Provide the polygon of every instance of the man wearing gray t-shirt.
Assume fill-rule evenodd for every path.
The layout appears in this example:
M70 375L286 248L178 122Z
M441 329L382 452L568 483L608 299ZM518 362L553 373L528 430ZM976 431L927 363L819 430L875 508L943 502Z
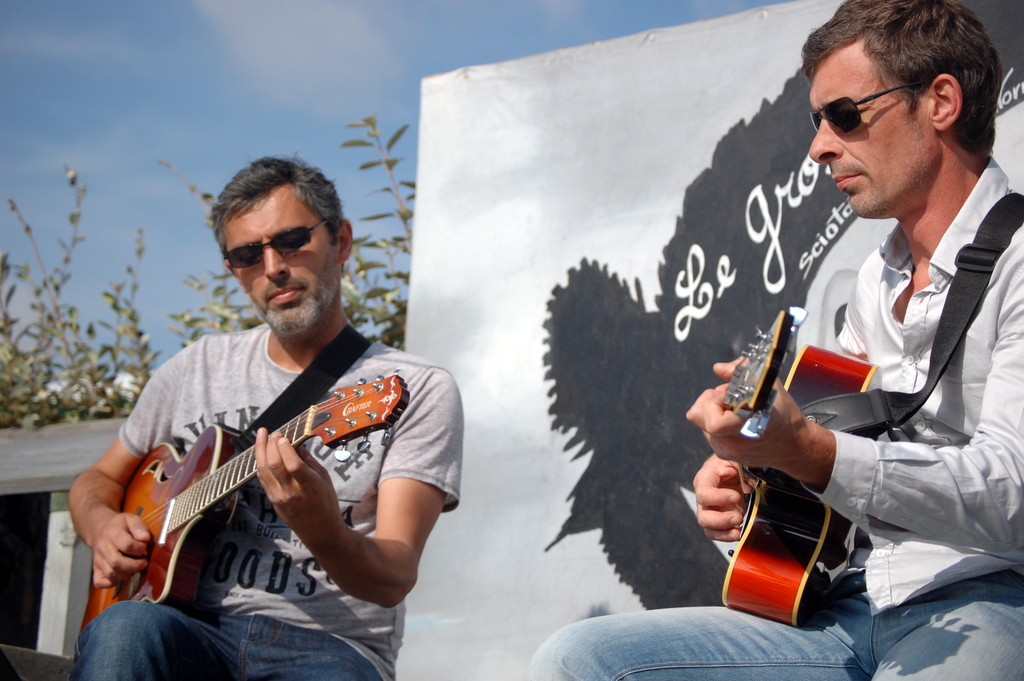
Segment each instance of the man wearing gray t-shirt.
M153 376L117 438L102 458L73 483L69 499L76 529L93 551L93 593L138 589L146 598L104 601L79 637L72 679L393 679L395 658L403 634L404 599L416 582L419 558L438 515L458 504L463 428L461 401L453 378L423 359L373 343L321 398L364 378L380 386L382 377L400 371L410 399L393 428L365 435L366 444L334 452L318 439L293 447L295 438L258 428L251 452L243 452L256 475L238 489L236 509L221 532L211 534L197 555L174 548L164 589L139 589L139 581L156 581L157 548L167 544L150 511L126 502L125 491L141 477L152 474L154 487L171 474L175 460L139 466L167 442L191 458L229 438L231 430L244 431L348 324L340 299L340 273L353 245L351 227L343 217L335 187L317 170L296 159L263 158L240 171L224 189L212 211L214 232L226 263L266 324L249 331L205 336L167 361Z

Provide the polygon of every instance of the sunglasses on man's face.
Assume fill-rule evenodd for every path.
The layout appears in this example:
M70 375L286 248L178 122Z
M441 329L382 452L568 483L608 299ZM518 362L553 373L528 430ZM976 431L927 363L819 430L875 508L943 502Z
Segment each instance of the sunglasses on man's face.
M298 251L310 243L312 231L328 222L324 220L311 227L296 227L285 230L275 236L265 243L256 243L243 245L223 252L223 256L233 268L237 269L249 267L257 264L262 261L265 248L269 246L283 256L289 255Z
M891 88L868 96L856 101L849 97L843 97L827 104L819 110L810 112L812 123L816 132L820 127L822 117L845 133L849 133L861 125L862 121L859 106L887 94L901 89L920 86L924 82L915 82Z

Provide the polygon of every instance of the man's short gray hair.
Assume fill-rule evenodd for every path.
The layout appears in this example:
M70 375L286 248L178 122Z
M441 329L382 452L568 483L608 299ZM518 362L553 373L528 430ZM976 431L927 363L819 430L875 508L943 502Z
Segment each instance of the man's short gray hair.
M311 166L298 157L287 158L265 157L255 161L238 172L226 185L211 210L211 219L215 237L221 250L225 250L225 226L232 218L253 208L274 189L283 185L291 185L297 198L322 220L326 221L326 226L333 244L337 242L339 228L343 218L341 203L334 184L317 168Z

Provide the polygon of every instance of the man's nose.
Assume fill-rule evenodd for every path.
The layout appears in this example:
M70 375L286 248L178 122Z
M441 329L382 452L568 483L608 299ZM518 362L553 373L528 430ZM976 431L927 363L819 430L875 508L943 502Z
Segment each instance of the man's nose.
M810 145L809 152L809 156L815 161L819 163L827 163L841 156L842 152L840 141L833 128L831 123L823 118Z
M269 278L278 278L282 273L286 273L288 269L286 258L271 245L268 243L263 246L263 261L265 275Z

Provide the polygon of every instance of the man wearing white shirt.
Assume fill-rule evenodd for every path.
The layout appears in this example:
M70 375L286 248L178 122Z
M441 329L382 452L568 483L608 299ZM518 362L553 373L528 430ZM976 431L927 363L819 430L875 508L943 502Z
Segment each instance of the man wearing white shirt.
M1017 641L1024 624L1024 235L1018 233L996 264L979 311L933 393L918 414L877 441L829 430L807 419L791 397L780 388L766 432L757 440L740 435L743 419L724 405L725 385L704 392L686 416L705 433L714 453L694 479L699 522L711 539L738 541L746 505L739 466L776 468L798 480L857 525L859 540L848 569L828 594L823 608L799 628L724 608L680 608L592 619L561 629L538 652L526 676L531 679L897 679L1024 679L1024 656ZM809 155L825 165L858 216L897 219L900 225L862 267L839 340L842 350L878 365L884 390L914 393L926 383L936 327L954 275L958 250L972 241L984 216L1009 191L1007 178L991 158L1001 65L997 51L976 16L955 0L849 0L805 43L803 72L811 84L812 120L817 130ZM735 363L714 366L719 378L730 380Z

